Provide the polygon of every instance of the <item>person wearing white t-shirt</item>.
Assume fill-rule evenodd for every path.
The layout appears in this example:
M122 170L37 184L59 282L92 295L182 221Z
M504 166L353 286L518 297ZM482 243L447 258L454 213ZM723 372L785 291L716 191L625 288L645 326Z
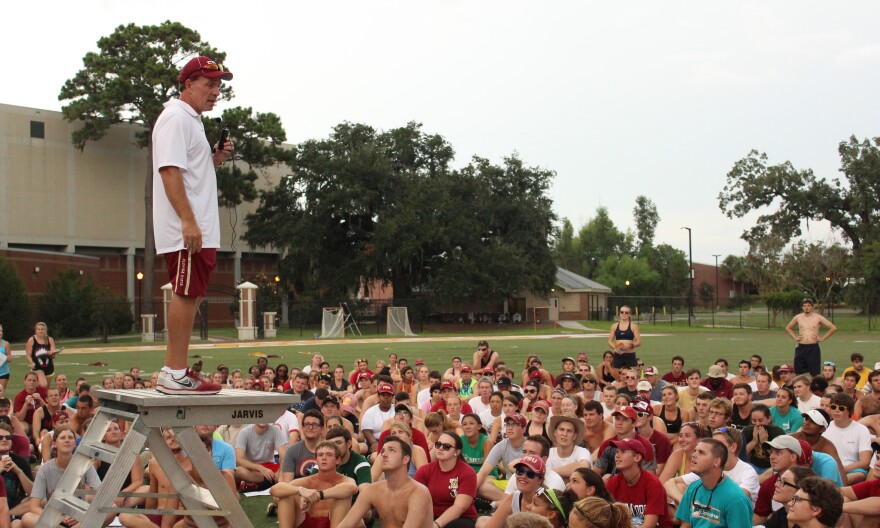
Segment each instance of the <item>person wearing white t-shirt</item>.
M866 480L871 458L873 452L871 446L872 437L869 429L862 424L851 419L854 403L852 397L844 393L836 393L831 397L830 414L833 421L821 435L834 444L837 449L840 460L846 473L846 485L852 485Z
M298 441L299 441L300 433L299 423L296 414L286 409L284 412L274 423L282 432L289 437L289 445L292 445Z
M490 397L494 389L494 385L491 380L484 378L478 382L477 389L477 395L469 400L468 401L474 414L480 415L484 411L489 408L489 403Z
M360 421L360 428L369 447L371 453L376 452L378 445L378 437L382 430L382 426L385 421L395 416L395 412L393 403L394 389L390 383L381 383L378 388L378 397L379 403L371 407L365 411Z
M798 410L803 414L815 409L820 408L821 398L813 393L810 388L811 378L806 375L799 375L792 381L792 387L795 393L797 406Z
M565 413L551 417L548 433L555 447L551 448L547 461L547 469L552 469L564 478L568 478L576 468L591 468L591 456L588 450L579 446L583 439L584 423L575 414Z

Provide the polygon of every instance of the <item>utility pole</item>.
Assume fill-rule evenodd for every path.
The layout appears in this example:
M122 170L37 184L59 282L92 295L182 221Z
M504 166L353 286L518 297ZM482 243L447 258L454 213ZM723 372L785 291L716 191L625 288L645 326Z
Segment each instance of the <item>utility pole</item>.
M688 301L688 325L691 326L694 321L694 290L693 286L694 278L694 274L692 256L692 230L689 226L680 228L688 231L689 249L689 279L690 283Z
M719 277L718 258L722 255L718 254L713 254L715 261L715 305L713 308L713 329L715 326L715 313L719 305Z

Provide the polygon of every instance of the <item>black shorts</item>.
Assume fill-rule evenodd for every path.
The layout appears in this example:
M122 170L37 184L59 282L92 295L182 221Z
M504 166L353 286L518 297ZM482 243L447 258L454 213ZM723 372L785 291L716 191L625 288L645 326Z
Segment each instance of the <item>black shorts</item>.
M0 375L0 379L9 379L10 377L10 373L5 373L7 374Z
M793 364L795 375L808 373L812 376L818 375L821 371L821 351L818 343L810 344L798 344L795 349L794 359Z
M637 358L635 352L628 352L626 353L618 354L614 354L612 365L613 368L618 369L625 367L637 367Z
M54 372L54 361L50 359L46 363L40 362L36 362L34 371L38 370L43 372L47 376L51 376Z

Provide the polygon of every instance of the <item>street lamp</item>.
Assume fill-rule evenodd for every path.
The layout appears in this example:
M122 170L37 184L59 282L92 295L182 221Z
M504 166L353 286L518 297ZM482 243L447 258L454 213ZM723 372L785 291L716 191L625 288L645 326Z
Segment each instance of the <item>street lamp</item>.
M692 230L689 226L680 228L688 231L689 249L689 279L690 283L688 301L688 325L691 326L694 318L694 314L693 299L694 295L693 282L694 276L693 272L692 249Z
M138 287L138 297L136 300L136 326L137 324L137 318L139 318L141 309L140 304L143 298L142 291L142 287L144 276L144 272L138 272L136 275Z
M719 305L719 275L718 258L722 255L716 254L712 254L715 259L715 305L713 309L713 329L715 325L715 312Z

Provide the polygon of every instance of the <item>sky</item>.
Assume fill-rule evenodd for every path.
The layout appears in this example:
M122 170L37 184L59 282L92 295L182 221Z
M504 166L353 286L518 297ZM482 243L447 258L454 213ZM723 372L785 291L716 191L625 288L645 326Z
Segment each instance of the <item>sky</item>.
M60 111L58 94L64 82L82 68L82 57L121 24L157 24L170 19L198 31L206 42L227 53L226 66L234 73L235 99L217 106L246 106L280 115L290 143L328 136L333 126L347 120L387 130L416 120L425 132L443 135L456 150L455 168L464 166L475 154L497 163L516 152L526 164L556 171L551 193L556 214L579 228L603 205L621 230L633 229L632 211L638 194L653 199L661 219L655 240L688 251L687 226L692 228L694 262L714 263L713 255L745 254L748 245L739 238L757 216L730 220L719 210L717 197L733 164L754 149L768 154L770 164L791 161L797 169L812 169L818 177L839 177L838 144L853 135L861 139L880 136L880 108L876 98L880 69L880 3L842 1L635 2L447 0L283 2L99 1L61 2L51 1L8 4L0 44L5 51L0 103ZM838 238L824 223L810 221L805 240L827 243Z

